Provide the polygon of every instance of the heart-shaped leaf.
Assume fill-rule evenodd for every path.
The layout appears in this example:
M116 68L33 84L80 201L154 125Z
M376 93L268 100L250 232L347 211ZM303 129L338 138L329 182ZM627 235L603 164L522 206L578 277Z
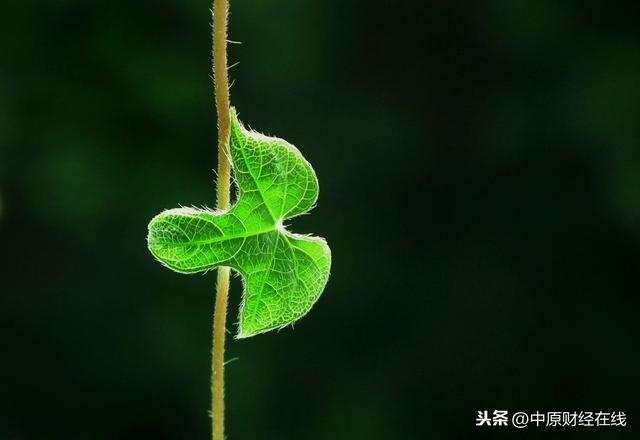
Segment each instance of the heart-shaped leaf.
M148 245L151 252L162 264L177 272L192 273L207 271L220 266L228 266L240 273L244 280L243 298L240 308L238 338L247 337L291 324L309 311L323 291L328 279L331 261L330 249L323 238L291 233L283 225L284 221L307 212L313 207L318 195L318 181L311 166L294 146L279 138L269 137L246 129L238 120L235 110L231 109L231 129L230 144L231 160L238 189L237 201L228 212L219 212L206 209L182 208L168 210L153 218L149 225Z

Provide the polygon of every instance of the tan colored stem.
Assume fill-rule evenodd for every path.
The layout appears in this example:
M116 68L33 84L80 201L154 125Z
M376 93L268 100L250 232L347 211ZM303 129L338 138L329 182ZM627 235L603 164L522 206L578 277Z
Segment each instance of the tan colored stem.
M227 267L220 267L217 272L216 299L214 318L213 339L213 345L212 376L211 381L212 391L212 436L213 440L224 440L224 347L226 331L225 326L230 274L230 269Z
M230 109L229 88L227 65L227 53L226 49L227 33L228 0L214 0L213 13L213 67L215 91L215 98L218 121L218 170L217 193L217 207L222 210L230 208L230 184L231 166L229 158Z
M229 158L230 108L226 45L227 37L228 0L213 0L213 45L212 49L213 69L218 126L218 169L217 192L217 209L226 210L230 205L231 166ZM224 440L224 350L226 331L226 320L230 274L230 269L226 267L220 267L217 272L216 295L213 330L212 369L211 385L212 401L212 440Z

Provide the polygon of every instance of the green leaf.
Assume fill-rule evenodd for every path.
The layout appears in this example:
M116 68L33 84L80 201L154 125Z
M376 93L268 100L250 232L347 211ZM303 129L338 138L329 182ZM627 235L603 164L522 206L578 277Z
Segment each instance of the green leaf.
M220 266L228 266L240 273L244 280L243 298L240 307L238 338L247 337L291 324L309 311L323 291L328 279L331 261L330 249L323 238L291 233L284 228L283 221L305 213L312 209L318 197L318 182L312 167L294 146L281 139L270 137L248 130L238 121L235 110L231 108L231 129L230 144L231 160L238 189L237 203L225 213L206 209L180 208L168 210L153 218L149 225L148 245L151 252L162 264L177 272L186 273L204 272Z

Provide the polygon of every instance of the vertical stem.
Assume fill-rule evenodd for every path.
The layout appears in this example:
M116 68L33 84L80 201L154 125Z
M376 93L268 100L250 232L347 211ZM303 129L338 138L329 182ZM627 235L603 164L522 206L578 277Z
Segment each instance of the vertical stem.
M230 126L229 111L230 107L226 49L227 35L228 0L213 0L213 45L212 49L213 69L218 126L218 169L217 192L217 207L221 210L229 209L230 203L230 182L231 166L229 158L229 138ZM226 316L228 297L230 269L226 267L219 267L217 274L216 295L213 330L212 367L211 387L212 399L212 440L224 440L224 348L226 332Z
M218 121L218 170L217 193L217 209L228 209L230 204L230 177L231 167L229 159L230 108L229 87L227 68L227 53L226 49L227 33L228 0L213 0L213 69L215 92L215 98Z
M212 436L213 440L224 440L224 347L226 330L225 325L230 273L229 267L219 267L217 273L217 286L215 310L214 316L212 368L211 388L212 398Z

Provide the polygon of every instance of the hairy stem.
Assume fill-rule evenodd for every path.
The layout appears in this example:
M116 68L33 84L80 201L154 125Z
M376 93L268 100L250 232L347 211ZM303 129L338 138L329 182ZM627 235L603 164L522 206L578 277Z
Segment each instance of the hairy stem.
M224 346L226 331L225 325L228 296L230 273L229 267L219 267L217 273L217 287L214 319L213 338L213 351L211 389L212 395L212 436L213 440L224 440Z
M217 209L228 209L230 205L230 183L231 165L229 159L230 108L229 87L227 68L227 53L226 49L227 39L228 0L213 0L213 68L215 91L215 98L218 121L218 170L217 193Z
M228 0L213 0L213 30L212 35L213 43L212 47L213 69L218 126L218 160L217 205L218 209L225 210L229 208L230 204L231 165L229 159L230 106L226 48L227 38ZM213 330L212 367L211 389L212 397L212 440L224 440L224 350L226 331L226 316L229 287L230 269L226 267L220 267L217 274L216 295Z

